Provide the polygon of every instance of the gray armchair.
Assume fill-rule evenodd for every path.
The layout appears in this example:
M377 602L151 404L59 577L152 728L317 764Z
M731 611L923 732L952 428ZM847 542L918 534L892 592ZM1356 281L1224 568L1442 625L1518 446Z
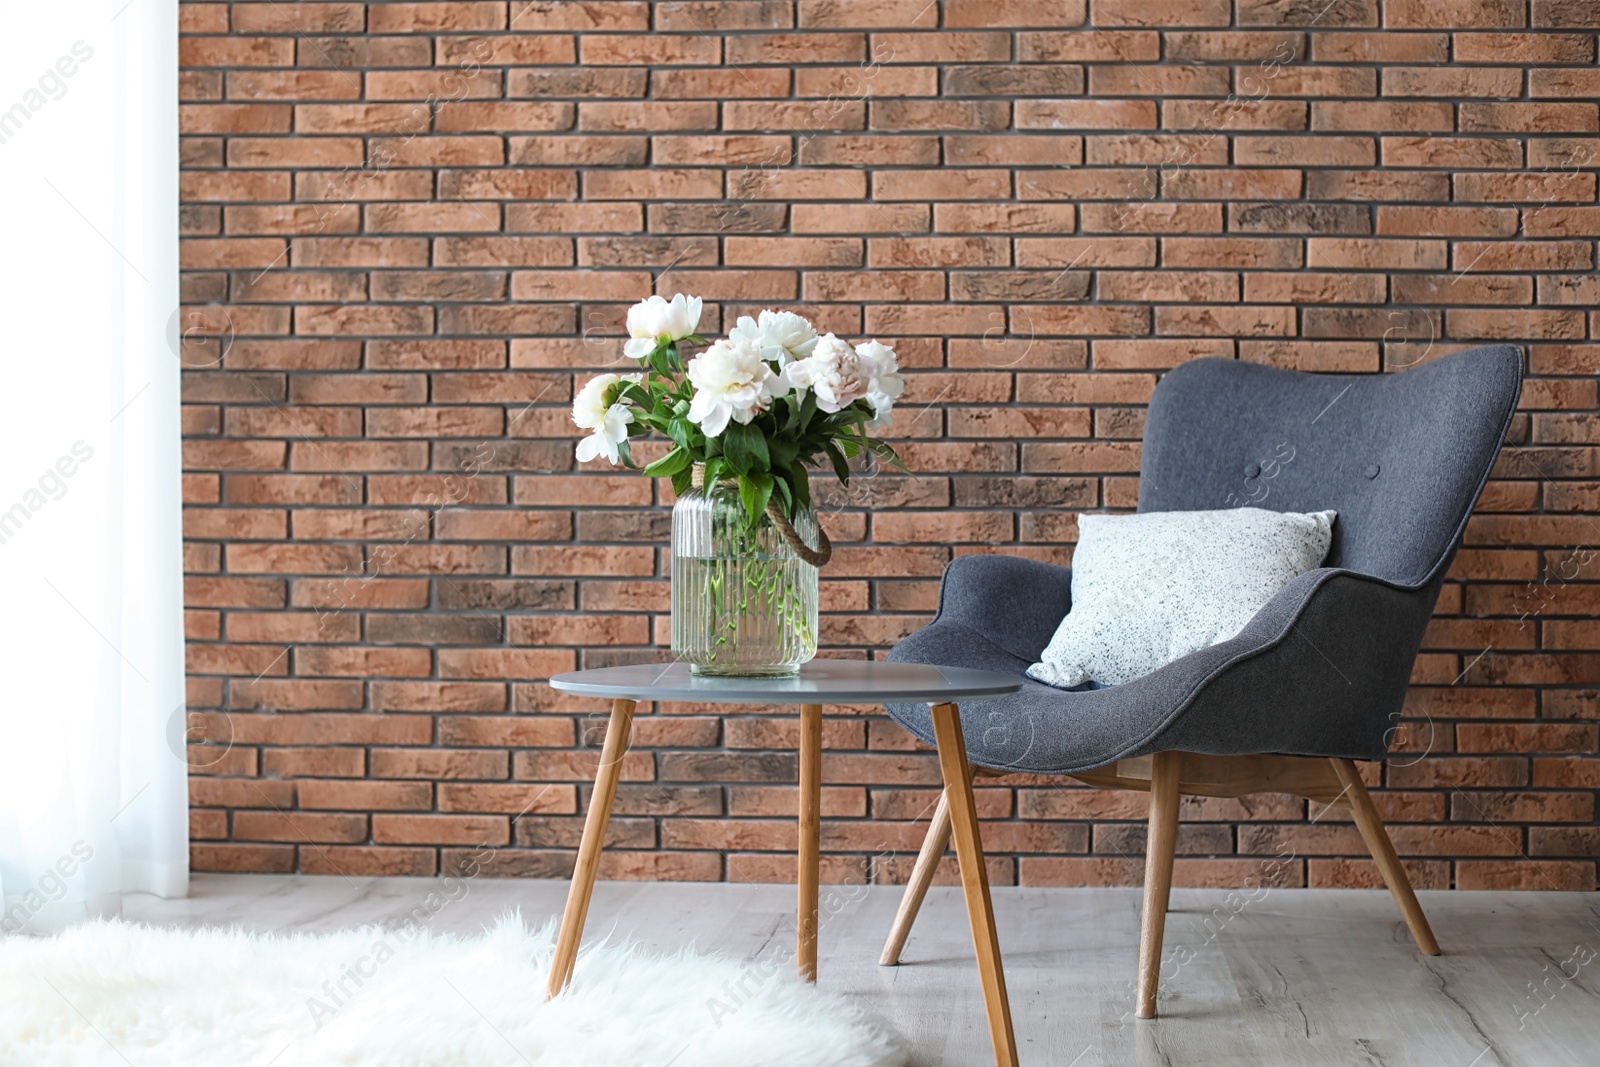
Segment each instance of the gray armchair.
M1392 375L1317 375L1221 359L1202 359L1180 366L1162 378L1150 404L1144 442L1139 511L1216 509L1244 505L1299 512L1336 508L1338 516L1327 564L1294 580L1236 636L1123 685L1091 691L1062 691L1028 680L1016 695L962 705L958 714L968 760L977 774L1019 772L1069 775L1092 784L1152 792L1137 1015L1153 1017L1180 793L1231 797L1253 792L1288 792L1349 807L1422 952L1437 955L1438 947L1352 761L1384 759L1401 711L1414 659L1466 521L1490 473L1521 392L1522 350L1492 345L1443 357L1419 368ZM893 649L889 659L1022 674L1035 662L1071 603L1069 570L1003 555L956 558L945 574L937 618ZM950 832L950 790L971 785L948 781L882 960L895 964ZM930 745L937 740L927 705L889 706L892 718Z

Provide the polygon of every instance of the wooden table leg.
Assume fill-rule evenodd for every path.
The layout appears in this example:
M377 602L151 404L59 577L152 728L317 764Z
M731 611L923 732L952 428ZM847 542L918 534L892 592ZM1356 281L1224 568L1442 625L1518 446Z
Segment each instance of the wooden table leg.
M971 777L957 705L946 703L932 707L932 719L972 934L997 1064L1001 1067L1016 1067L1018 1059L971 784Z
M628 748L636 703L630 700L615 700L613 705L575 867L553 957L548 986L548 998L558 995L570 981L590 901L624 756Z
M800 784L798 866L797 960L800 976L814 983L817 977L819 869L820 863L820 816L822 705L802 705L800 714L799 771Z

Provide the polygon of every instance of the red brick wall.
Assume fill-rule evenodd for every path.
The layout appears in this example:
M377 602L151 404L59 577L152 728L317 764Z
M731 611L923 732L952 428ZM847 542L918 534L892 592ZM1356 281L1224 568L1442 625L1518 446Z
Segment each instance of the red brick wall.
M433 874L487 844L499 874L561 875L571 867L602 708L552 694L539 680L563 669L663 657L667 631L666 500L638 476L574 468L568 407L574 380L617 359L624 307L653 291L703 294L710 327L759 306L797 307L840 335L892 338L910 370L897 447L920 479L870 478L825 519L839 550L825 575L824 641L834 655L876 655L931 616L941 570L954 553L1002 551L1067 563L1078 510L1134 505L1144 404L1165 369L1211 354L1311 370L1380 372L1490 338L1532 343L1522 412L1443 594L1379 805L1421 886L1593 888L1600 673L1596 545L1600 496L1596 250L1600 8L1585 0L770 0L496 3L185 3L182 7L187 546L191 728L196 869ZM605 875L730 880L791 878L796 729L792 719L667 706L639 720ZM824 838L827 878L859 875L870 857L894 849L878 877L904 873L938 780L934 759L870 707L828 718ZM1137 882L1143 798L1026 780L979 791L998 883ZM1177 877L1184 883L1239 884L1272 857L1290 885L1374 884L1350 823L1284 797L1186 802Z

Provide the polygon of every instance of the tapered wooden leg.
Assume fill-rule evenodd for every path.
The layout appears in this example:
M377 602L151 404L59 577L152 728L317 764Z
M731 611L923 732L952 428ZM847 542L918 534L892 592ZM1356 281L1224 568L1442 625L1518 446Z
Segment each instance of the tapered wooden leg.
M907 884L889 935L880 958L880 966L897 965L913 924L933 879L938 864L948 847L952 831L948 795L941 792L927 833Z
M556 944L548 986L548 997L558 995L570 981L590 901L624 756L629 744L635 701L617 700L613 705L567 901Z
M802 705L800 719L799 775L800 779L798 869L797 959L799 972L802 978L815 983L817 975L818 898L819 890L822 709L821 705Z
M1142 1019L1155 1018L1164 930L1170 895L1176 835L1178 824L1179 783L1181 753L1167 752L1153 755L1139 966L1139 980L1136 1016Z
M1422 953L1428 955L1440 955L1440 949L1380 817L1352 760L1335 758L1330 761L1345 790L1353 812L1355 822L1385 882L1398 905L1413 937Z
M971 769L967 759L957 705L942 704L932 707L932 718L961 876L996 1060L1000 1067L1016 1067L1018 1059L971 783Z

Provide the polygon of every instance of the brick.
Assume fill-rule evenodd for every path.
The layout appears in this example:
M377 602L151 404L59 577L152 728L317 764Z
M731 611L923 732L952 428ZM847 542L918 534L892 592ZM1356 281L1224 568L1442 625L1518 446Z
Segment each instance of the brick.
M764 64L858 62L866 58L867 48L865 34L850 32L828 33L753 34L728 38L724 61L733 66L747 66Z
M1515 28L1527 25L1524 4L1505 0L1477 0L1473 3L1460 5L1447 13L1435 5L1416 0L1391 0L1385 5L1384 22L1385 28L1398 29L1454 28Z
M432 49L427 38L399 35L349 35L302 37L296 43L296 64L301 67L340 69L347 81L360 82L359 69L366 68L418 67L430 65Z
M1537 103L1506 104L1463 103L1460 107L1460 130L1471 132L1492 132L1511 131L1536 133L1595 132L1600 129L1600 105L1589 103L1535 102Z
M1009 265L1010 248L1006 239L985 237L945 238L924 237L920 238L895 237L891 238L869 238L867 245L867 266L872 267L943 268L956 267L993 267Z
M273 873L293 873L296 868L296 852L293 846L279 845L251 845L250 844L220 843L192 844L190 850L190 866L197 871Z
M372 838L378 844L403 844L426 843L502 846L510 843L509 821L501 816L483 815L375 814L372 818Z
M1523 33L1501 32L1479 33L1466 32L1454 34L1454 45L1458 61L1476 63L1592 63L1595 55L1595 43L1592 35L1549 33Z
M1469 67L1440 69L1435 67L1398 67L1385 69L1383 91L1385 96L1428 97L1504 97L1518 94L1522 88L1523 71L1514 67Z
M776 68L747 68L738 70L712 69L657 69L650 72L651 95L657 99L723 99L783 97L789 95L792 80L790 71ZM623 92L612 92L604 95L616 96L631 95Z
M180 66L186 68L219 67L278 67L293 65L294 43L292 39L272 37L187 37L180 40L179 51Z
M1376 131L1396 133L1410 131L1424 132L1453 130L1455 123L1453 105L1440 102L1332 102L1314 101L1311 108L1311 129L1334 131Z
M795 95L802 98L839 97L854 99L901 96L931 96L937 92L938 69L930 66L901 67L881 65L864 70L860 65L803 67L794 69Z
M301 846L298 851L302 873L309 874L352 876L395 876L430 877L438 873L434 849L427 847L408 847L334 846Z
M376 748L371 751L371 773L374 778L504 780L507 776L508 763L504 752L437 749L398 749Z
M1232 0L1183 0L1156 8L1131 0L1095 0L1093 7L1094 23L1099 26L1228 26L1232 20Z
M1042 31L1017 33L1017 57L1024 62L1145 62L1157 60L1160 55L1161 39L1158 33L1138 30L1114 30L1077 32Z
M466 32L507 28L506 5L490 0L445 0L447 2L391 3L369 10L366 30L373 33L444 32Z
M1378 0L1335 0L1321 9L1284 0L1239 0L1237 18L1239 25L1265 25L1335 27L1363 27L1379 25Z
M1505 861L1483 860L1464 860L1457 863L1456 887L1460 889L1489 889L1566 890L1589 891L1596 887L1594 862L1511 860Z
M1370 860L1333 859L1311 858L1307 860L1307 886L1314 888L1385 888L1381 874ZM1402 865L1413 887L1419 889L1444 889L1450 886L1449 863L1442 861L1404 861Z
M708 25L714 24L723 29L791 28L796 24L792 5L771 0L690 0L672 9L663 10L657 14L657 29L702 31ZM812 24L809 19L802 15L801 25ZM823 16L826 22L826 3Z
M1444 241L1411 241L1312 237L1307 242L1306 265L1310 267L1376 269L1442 269L1448 261L1448 247Z
M244 841L330 843L348 843L364 840L367 835L367 816L352 814L332 814L240 811L233 814L233 831L237 838Z
M1015 66L1007 64L964 64L945 67L942 82L944 94L954 96L1065 96L1084 92L1085 82L1082 68L1074 65L1043 65Z

